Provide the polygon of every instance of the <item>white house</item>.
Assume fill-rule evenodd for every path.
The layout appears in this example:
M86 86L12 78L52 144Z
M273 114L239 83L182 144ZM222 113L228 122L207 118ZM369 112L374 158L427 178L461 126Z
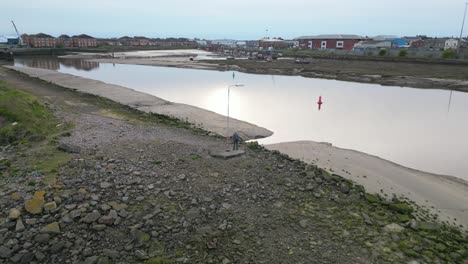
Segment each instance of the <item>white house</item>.
M459 40L455 39L447 39L445 42L444 50L453 49L457 49L458 44Z

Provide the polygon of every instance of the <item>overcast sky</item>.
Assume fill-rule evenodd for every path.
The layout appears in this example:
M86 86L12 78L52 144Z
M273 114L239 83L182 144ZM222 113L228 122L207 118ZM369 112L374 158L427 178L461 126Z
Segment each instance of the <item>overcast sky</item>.
M402 36L420 34L434 36L459 36L465 4L464 0L322 0L290 0L286 1L264 0L91 0L6 0L1 3L0 26L0 35L10 35L14 33L10 20L14 20L20 32L32 34L42 32L57 36L61 34L77 34L84 33L97 37L113 37L142 35L150 37L170 37L256 39L264 37L266 28L270 37L292 38L304 35L329 34L356 34L364 36L371 36L381 34ZM463 35L468 35L468 25Z

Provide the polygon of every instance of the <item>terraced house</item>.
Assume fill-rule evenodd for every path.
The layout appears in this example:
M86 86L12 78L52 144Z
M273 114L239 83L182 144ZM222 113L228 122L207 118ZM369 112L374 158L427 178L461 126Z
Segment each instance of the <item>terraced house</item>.
M25 35L27 34L22 35L22 39L31 47L54 47L58 44L58 40L54 37L47 34L41 33L33 35Z
M90 36L85 34L80 34L82 35L78 35L72 36L73 47L97 47L97 40L94 38Z

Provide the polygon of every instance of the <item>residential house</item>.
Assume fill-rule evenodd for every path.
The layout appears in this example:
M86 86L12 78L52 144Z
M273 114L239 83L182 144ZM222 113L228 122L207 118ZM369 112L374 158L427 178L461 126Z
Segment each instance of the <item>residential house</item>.
M119 40L115 38L107 39L101 38L97 38L99 39L96 39L98 47L99 46L119 46L123 45L119 42Z
M348 50L352 50L355 44L364 39L363 37L356 35L332 34L334 35L305 36L293 39L299 41L299 47L307 49L335 49Z
M419 35L415 36L407 36L403 37L406 41L409 47L414 48L423 48L424 46L424 40L427 39L427 36L423 35Z
M263 38L258 41L259 45L260 48L269 50L280 49L284 49L288 47L288 43L283 39L281 38Z
M80 34L82 35L78 35L72 36L73 47L97 47L97 40L94 38L90 36L85 34Z
M425 44L424 40L420 39L421 40L417 40L410 42L410 45L409 43L410 48L424 48Z
M444 50L453 49L457 49L459 41L458 39L447 39L445 42Z
M139 41L133 39L133 38L126 36L119 38L119 42L124 46L137 46L139 45Z
M142 36L136 36L133 38L136 42L134 43L138 43L138 46L149 46L150 44L150 39Z
M31 47L54 47L58 44L58 40L54 37L47 34L41 33L32 35L23 34L22 37L23 41L29 45Z
M445 47L445 43L448 38L430 38L423 40L424 44L423 48L431 50L443 50Z
M65 34L58 36L58 44L62 45L64 47L73 47L73 42L71 37Z

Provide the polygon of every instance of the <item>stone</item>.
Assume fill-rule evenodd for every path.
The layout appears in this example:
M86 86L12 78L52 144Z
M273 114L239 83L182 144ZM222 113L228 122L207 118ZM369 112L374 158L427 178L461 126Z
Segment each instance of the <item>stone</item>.
M52 234L60 234L60 228L59 223L55 221L49 224L43 228L41 229L41 233Z
M14 208L10 209L8 218L12 220L15 220L19 218L21 214L21 213L18 209Z
M44 210L48 212L51 212L57 209L57 205L56 202L52 202L44 204Z
M11 194L10 198L15 201L17 201L21 199L21 194L17 193L19 192L15 192Z
M378 203L380 200L378 196L371 194L367 193L366 192L365 197L367 200L368 201L372 203Z
M114 220L114 218L112 216L108 215L106 216L101 216L103 217L99 218L98 223L108 225L112 225Z
M39 243L44 244L45 244L49 241L50 237L50 235L48 234L39 234L35 236L34 240Z
M15 227L16 232L21 232L25 230L25 227L22 221L20 220L22 219L18 219L16 225L16 229Z
M180 180L184 180L186 177L186 175L185 174L181 174L176 177Z
M136 250L135 253L135 257L140 260L144 260L149 258L148 257L146 253L142 250Z
M57 204L61 204L62 203L62 199L60 197L56 196L54 196L54 198L53 198L55 203Z
M228 151L222 150L223 151L215 150L210 150L209 153L212 157L226 159L237 157L242 155L245 154L245 151L241 150Z
M46 256L41 252L39 251L38 250L35 254L36 259L40 261L44 260Z
M66 208L64 209L71 210L75 209L77 205L75 204L68 204L64 206Z
M44 194L40 195L39 192L36 192L33 199L29 200L25 202L25 210L31 214L38 214L42 213L44 202L45 204L45 201L43 197Z
M108 182L101 182L100 185L101 188L104 189L108 188L112 186L112 184Z
M98 256L89 256L91 257L87 257L84 261L83 264L96 264L99 258Z
M233 206L231 204L227 203L222 203L222 207L225 209L229 209Z
M304 219L303 219L299 221L299 225L303 228L306 228L308 224L308 220Z
M112 259L118 259L120 254L119 255L119 251L110 249L104 249L102 253L103 255L108 257Z
M93 225L92 228L93 230L98 231L102 231L106 229L107 227L106 225L102 224L95 224L97 225Z
M390 223L392 224L389 224L384 227L384 231L391 233L398 233L402 232L405 228L395 223Z
M69 144L61 142L57 147L60 150L69 153L79 153L81 152L81 148L78 146L76 146Z
M394 203L389 205L389 208L392 210L402 214L408 214L412 212L413 210L413 209L408 203L402 202L398 202L400 203Z
M83 219L80 220L83 222L88 223L92 223L98 220L101 216L99 212L95 210L91 213L87 214Z
M150 239L150 235L140 230L136 229L134 230L133 231L133 236L138 246L139 245L143 245L149 241Z
M2 245L0 247L0 258L9 258L11 255L13 251L8 248Z
M73 219L77 218L81 216L82 212L80 209L78 209L71 211L69 214L69 216Z
M126 209L128 206L128 205L115 202L109 202L109 204L114 210L119 211Z
M192 220L196 219L200 217L200 210L197 208L191 208L186 214L186 219L190 221L191 220Z
M34 258L34 256L35 256L33 252L25 252L23 256L21 258L20 263L28 264L32 262Z
M59 252L63 250L64 247L65 249L65 243L64 243L60 241L59 241L50 248L51 253L53 253L54 254Z

